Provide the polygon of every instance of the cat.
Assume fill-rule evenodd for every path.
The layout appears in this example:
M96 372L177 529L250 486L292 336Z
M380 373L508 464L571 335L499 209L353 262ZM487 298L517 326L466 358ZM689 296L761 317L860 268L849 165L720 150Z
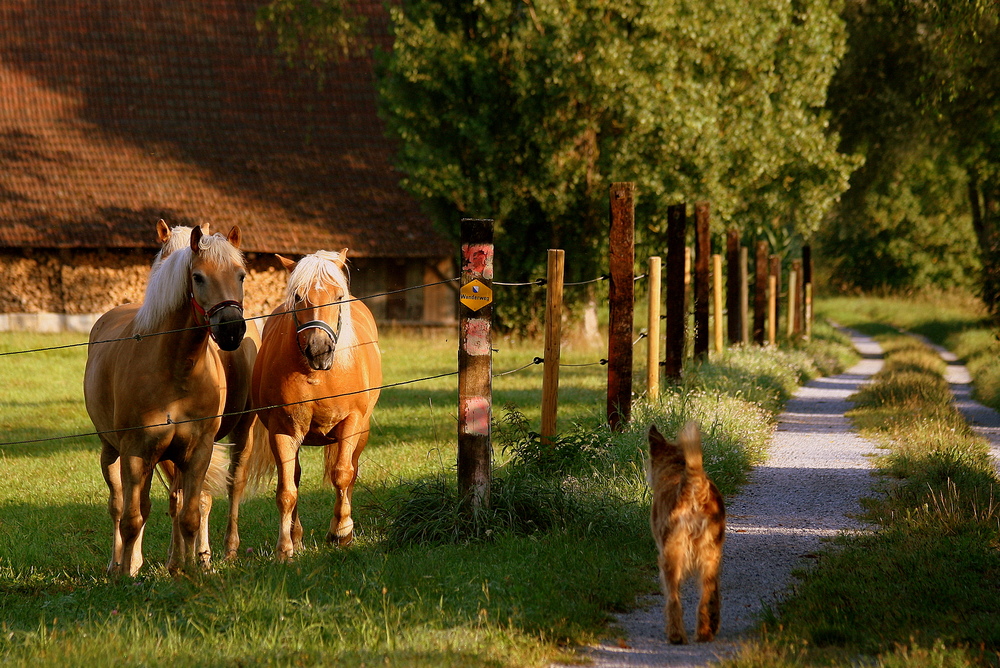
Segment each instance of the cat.
M647 464L647 478L652 494L650 525L659 552L658 561L661 584L666 601L664 612L666 634L672 644L685 644L687 640L680 597L680 583L689 575L696 574L700 577L701 591L696 634L697 642L707 642L713 640L720 627L720 600L719 581L725 530L725 510L723 497L704 471L700 430L694 422L688 422L679 432L676 443L666 440L653 425L648 432L649 460Z

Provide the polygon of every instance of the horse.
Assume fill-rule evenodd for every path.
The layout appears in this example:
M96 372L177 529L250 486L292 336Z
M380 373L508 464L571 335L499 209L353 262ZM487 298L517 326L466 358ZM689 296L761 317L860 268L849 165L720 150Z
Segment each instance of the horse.
M261 343L260 333L255 320L248 320L246 335L238 348L233 351L220 350L213 340L208 345L216 348L224 368L226 400L221 426L215 437L216 441L228 436L231 443L228 454L217 452L214 456L206 480L206 491L202 494L201 507L203 516L201 529L196 545L197 553L210 560L209 519L214 494L226 493L229 499L228 519L224 540L224 559L231 560L237 556L240 540L238 529L239 508L245 494L247 479L247 464L252 447L267 448L266 433L251 408L250 383L254 362ZM170 227L161 219L155 228L161 248L153 263L153 271L174 251L190 245L191 228L184 226ZM171 483L176 479L176 472L172 462L164 461L159 465ZM201 224L203 234L209 234L209 223ZM225 468L216 465L228 457ZM226 448L217 442L216 450Z
M233 351L241 346L246 330L242 304L246 268L240 248L240 229L234 226L228 236L203 234L201 228L191 229L189 244L160 259L150 276L143 303L118 306L101 316L91 329L84 381L85 406L102 442L101 468L109 490L108 510L112 520L112 552L108 573L135 577L143 564L142 536L150 511L150 483L155 465L169 460L177 470L170 496L172 515L171 549L166 566L171 573L199 564L208 566L207 555L196 554L196 540L201 528L200 500L227 399L226 373L218 350Z
M335 513L325 540L345 547L354 540L354 524L351 513L351 501L361 453L368 442L371 416L379 396L382 380L381 359L376 324L369 309L351 296L346 271L347 248L339 252L319 251L296 262L277 256L289 273L285 301L274 310L264 326L262 343L254 368L252 383L253 405L267 430L272 460L269 465L278 469L276 501L280 517L276 557L284 562L302 549L302 528L298 513L298 487L301 475L298 453L301 445L323 446L325 479L336 488ZM253 476L262 476L262 449L254 452Z

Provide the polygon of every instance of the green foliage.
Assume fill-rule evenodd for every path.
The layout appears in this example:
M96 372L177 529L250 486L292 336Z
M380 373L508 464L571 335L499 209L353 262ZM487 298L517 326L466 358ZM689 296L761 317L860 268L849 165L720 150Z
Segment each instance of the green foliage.
M325 65L343 60L361 51L366 43L362 36L365 24L364 17L354 13L343 0L270 0L257 10L257 29L263 33L274 33L277 53L284 58L289 67L304 68L312 71L317 76L319 83L323 82Z
M933 284L943 287L977 285L990 305L998 300L1000 288L1000 219L991 204L1000 192L1000 103L994 94L1000 82L995 68L1000 32L995 2L877 0L847 3L844 14L850 36L848 53L830 87L830 107L845 150L864 153L867 165L852 176L851 188L822 234L824 252L834 258L834 281L859 288L920 288ZM967 250L975 243L979 248L975 258Z
M869 163L852 176L851 189L817 235L816 254L825 264L834 288L870 290L878 289L975 288L980 275L979 256L968 249L975 239L967 201L967 176L952 155L919 144L908 152L895 148L893 161L871 157Z
M845 188L855 161L836 152L837 138L826 131L825 88L844 50L844 30L835 8L823 0L703 3L608 0L539 0L529 3L439 2L428 0L392 8L396 39L392 52L382 58L379 81L381 111L390 133L400 141L399 166L406 175L403 185L419 198L442 229L456 237L460 217L489 217L497 219L498 269L505 278L519 279L540 273L546 248L565 248L570 281L600 274L609 185L617 180L637 183L637 241L660 249L664 243L666 206L681 201L710 200L715 224L756 230L763 220L768 227L810 232Z

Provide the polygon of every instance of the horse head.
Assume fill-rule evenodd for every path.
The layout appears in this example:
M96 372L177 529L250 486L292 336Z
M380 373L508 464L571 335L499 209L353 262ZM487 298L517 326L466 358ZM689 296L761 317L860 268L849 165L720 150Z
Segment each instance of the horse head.
M342 341L346 323L350 320L349 301L350 297L344 268L346 263L348 248L338 253L320 251L297 262L278 256L283 265L290 273L285 306L293 317L297 347L311 369L319 371L332 369L338 344Z
M243 311L244 283L246 272L242 256L238 251L241 235L239 228L235 225L224 240L219 234L209 239L198 226L191 229L190 246L192 253L190 276L191 302L198 322L208 327L211 335L221 350L232 351L239 347L246 332L246 324Z

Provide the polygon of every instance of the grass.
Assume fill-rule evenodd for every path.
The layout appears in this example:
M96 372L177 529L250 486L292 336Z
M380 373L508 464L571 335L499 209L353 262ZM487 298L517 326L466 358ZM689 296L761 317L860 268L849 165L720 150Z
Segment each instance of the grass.
M743 648L742 654L726 665L818 665L867 664L883 666L964 666L1000 664L1000 482L985 441L974 435L953 406L948 386L941 376L945 366L935 351L913 338L896 333L895 327L937 334L944 341L961 334L963 327L983 327L980 317L932 307L933 299L906 305L875 299L827 302L824 309L838 321L876 335L887 355L884 370L852 398L857 405L850 415L863 434L881 447L877 462L879 494L865 501L865 519L873 525L870 532L841 536L821 556L817 567L802 575L792 595L770 612L759 641ZM938 316L945 324L931 323Z
M333 507L332 493L320 485L320 451L304 449L300 507L307 548L291 565L275 564L271 555L278 523L271 495L249 500L241 511L242 558L217 565L215 573L172 579L163 568L169 536L164 489L154 482L153 511L143 542L147 563L137 580L106 578L110 528L95 436L0 447L0 660L13 665L112 665L361 664L530 666L545 665L570 647L604 634L611 614L631 607L639 595L655 589L655 551L648 534L648 499L642 468L645 429L654 420L667 434L691 416L700 419L706 432L706 465L724 491L734 493L767 448L774 411L801 380L817 375L828 354L752 349L731 352L689 371L685 386L666 389L656 402L638 398L629 430L613 434L603 426L606 374L604 367L565 367L561 374L559 444L543 450L536 435L541 389L541 366L495 379L496 431L494 514L465 527L454 490L456 379L429 380L383 391L355 498L357 539L350 549L331 549L322 542ZM85 347L0 358L0 442L91 432L83 405L81 389ZM454 341L388 335L383 340L387 384L434 375L455 368ZM529 363L540 345L496 341L495 372ZM0 334L0 352L81 341L80 336ZM573 365L595 362L603 351L567 345L562 360ZM226 501L217 500L211 538L220 545ZM813 344L836 350L842 343Z

